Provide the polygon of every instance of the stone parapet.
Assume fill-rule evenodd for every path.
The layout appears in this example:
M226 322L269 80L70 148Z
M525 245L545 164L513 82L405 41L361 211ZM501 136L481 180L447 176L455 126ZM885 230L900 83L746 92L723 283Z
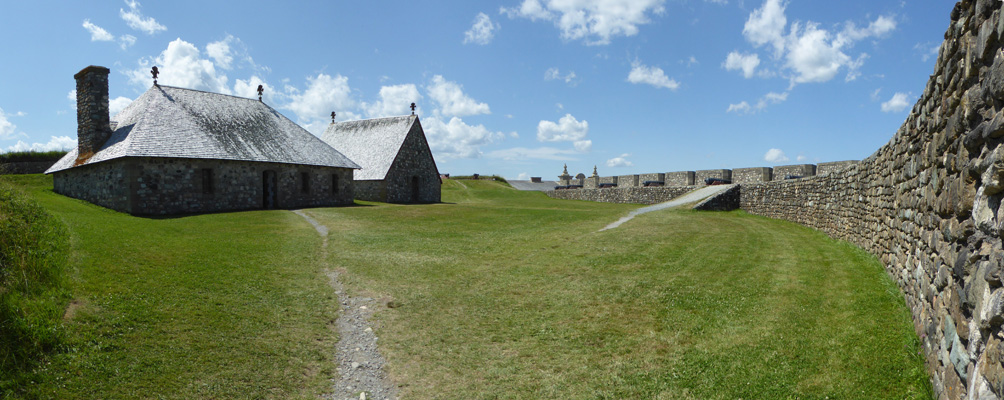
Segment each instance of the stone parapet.
M756 167L752 168L740 168L732 170L732 183L740 184L747 183L768 182L772 180L772 168L768 167Z

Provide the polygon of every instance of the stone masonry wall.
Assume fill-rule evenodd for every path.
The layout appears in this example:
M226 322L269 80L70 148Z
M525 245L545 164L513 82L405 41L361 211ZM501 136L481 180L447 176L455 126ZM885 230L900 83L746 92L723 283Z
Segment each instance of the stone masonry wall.
M695 173L692 171L681 171L677 172L669 172L665 174L666 186L690 186L695 185Z
M640 186L639 181L639 175L622 175L617 177L617 181L618 187L636 187Z
M750 213L799 222L855 244L876 255L902 289L924 349L937 399L998 399L1004 396L1004 286L1004 252L1000 237L1003 219L1000 206L1004 191L1004 52L1001 48L1004 31L1000 0L970 0L956 4L932 75L910 115L890 142L860 163L799 180L741 185L740 206Z
M778 181L788 179L789 176L804 177L812 176L816 175L816 166L811 164L802 164L798 165L792 165L773 167L773 180Z
M571 189L546 191L545 194L552 198L570 200L579 200L616 203L649 204L655 204L671 200L697 188L693 186L667 186L665 187L642 187L591 189Z
M732 180L732 175L731 170L725 169L715 169L711 170L703 170L695 171L695 185L705 185L705 178L714 178L728 180Z
M769 167L755 167L753 168L740 168L732 170L732 182L738 184L745 183L768 182L772 180L772 175L773 169Z
M56 162L54 161L27 161L25 162L0 163L0 174L36 174L44 172Z
M162 215L254 209L265 208L264 179L264 171L274 171L276 185L275 208L296 208L352 204L353 194L352 174L351 169L301 165L220 160L161 158L122 158L105 162L70 169L54 173L54 190L60 194L89 201L108 208L136 215ZM305 186L303 178L305 173L307 178ZM208 176L208 186L203 176Z

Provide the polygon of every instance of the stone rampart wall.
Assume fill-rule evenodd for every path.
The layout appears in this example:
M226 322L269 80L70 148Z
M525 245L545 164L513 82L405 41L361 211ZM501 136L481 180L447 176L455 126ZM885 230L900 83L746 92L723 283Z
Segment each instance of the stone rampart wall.
M665 187L641 187L590 189L567 189L546 191L545 194L556 199L592 201L614 203L655 204L671 200L697 188L693 186L667 186Z
M757 167L753 168L741 168L732 170L732 183L738 183L736 184L746 183L767 182L772 180L772 175L773 169L769 167Z

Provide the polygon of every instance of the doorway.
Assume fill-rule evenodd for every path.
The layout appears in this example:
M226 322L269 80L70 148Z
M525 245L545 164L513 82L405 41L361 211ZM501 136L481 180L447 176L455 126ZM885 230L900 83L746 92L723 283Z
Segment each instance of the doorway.
M266 170L263 174L263 209L273 209L277 207L276 196L276 172L271 170Z
M419 201L420 190L419 185L419 177L414 175L411 179L411 203L418 203Z

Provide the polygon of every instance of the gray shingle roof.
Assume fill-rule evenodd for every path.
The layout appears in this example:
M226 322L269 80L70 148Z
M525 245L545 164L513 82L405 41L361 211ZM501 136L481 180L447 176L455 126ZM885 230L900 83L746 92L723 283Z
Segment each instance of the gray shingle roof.
M381 180L385 178L390 168L413 125L417 121L417 117L412 115L402 116L342 122L330 124L321 137L324 141L343 152L347 156L361 165L361 169L354 172L354 180Z
M234 160L283 163L351 168L361 168L357 164L272 108L258 100L167 86L153 86L113 118L115 129L108 141L83 165L96 163L122 157L163 157ZM72 168L77 156L76 147L50 168L46 174Z

